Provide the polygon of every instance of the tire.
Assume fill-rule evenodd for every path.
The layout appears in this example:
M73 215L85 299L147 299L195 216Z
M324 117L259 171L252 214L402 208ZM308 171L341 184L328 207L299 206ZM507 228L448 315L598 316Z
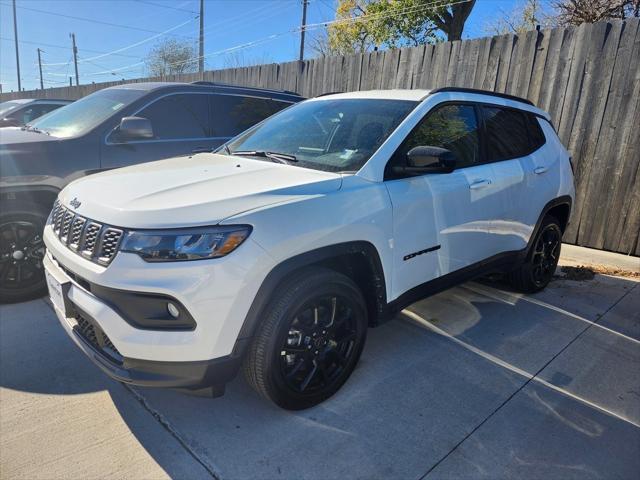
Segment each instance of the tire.
M516 269L508 274L507 278L510 284L517 290L524 293L534 293L543 290L551 280L557 266L561 251L562 230L558 221L555 217L548 215L544 218L525 261Z
M9 205L7 209L0 212L0 303L13 303L40 297L46 294L47 290L42 261L45 250L42 236L48 213L44 213L44 207L28 205Z
M264 313L263 320L248 350L243 367L247 381L259 394L284 409L299 410L317 405L337 392L352 373L359 359L365 342L368 323L366 305L361 292L350 278L331 270L313 267L305 269L281 285Z

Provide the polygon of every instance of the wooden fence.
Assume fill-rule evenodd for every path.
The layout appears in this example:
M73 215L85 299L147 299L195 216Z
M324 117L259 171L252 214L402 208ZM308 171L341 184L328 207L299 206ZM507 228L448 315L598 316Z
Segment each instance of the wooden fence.
M296 91L308 97L327 92L395 88L435 88L445 86L472 87L508 93L527 98L550 113L562 141L571 152L576 171L577 200L565 241L579 245L640 256L640 20L633 19L530 32L520 35L508 35L344 56L328 57L299 62L264 65L140 80L196 81L201 80ZM121 83L106 83L5 94L1 95L1 101L17 97L44 97L79 98L96 90Z

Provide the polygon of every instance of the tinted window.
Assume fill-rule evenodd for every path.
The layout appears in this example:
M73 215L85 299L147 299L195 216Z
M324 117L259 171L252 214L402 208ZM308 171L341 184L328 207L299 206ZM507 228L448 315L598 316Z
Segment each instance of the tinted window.
M296 157L292 164L307 168L329 171L358 171L398 125L418 103L412 101L351 98L332 99L327 98L302 102L280 112L256 127L242 134L228 145L229 150L253 158L248 152L255 151L282 153Z
M529 124L529 137L531 145L531 151L537 150L539 148L544 144L546 140L544 134L540 125L538 119L535 115L531 114L525 114L528 120Z
M212 117L213 136L218 137L233 137L286 107L291 104L269 99L256 98L230 95L211 95L212 109Z
M149 119L151 122L155 138L160 139L177 139L200 138L209 136L208 125L208 96L200 94L176 94L161 98L142 110L136 115Z
M47 113L56 109L60 107L60 105L54 104L35 104L35 105L27 107L9 115L9 118L19 120L23 125L29 123Z
M98 91L62 108L55 110L49 114L34 121L33 126L56 137L65 138L82 134L90 130L118 112L124 107L136 100L147 92L140 90L124 88L109 88Z
M530 152L527 121L525 115L521 112L517 110L494 107L483 107L486 129L487 153L487 161L496 161L525 156Z
M417 146L433 146L448 149L457 156L461 167L472 165L479 161L479 147L478 124L474 107L470 105L444 105L431 111L409 135L396 154L395 164L403 164L406 160L406 154L413 148Z

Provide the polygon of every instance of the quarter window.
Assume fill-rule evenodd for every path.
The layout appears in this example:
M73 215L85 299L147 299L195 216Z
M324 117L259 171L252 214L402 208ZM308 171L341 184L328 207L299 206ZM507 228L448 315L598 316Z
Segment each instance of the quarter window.
M531 150L532 152L544 145L546 140L543 132L540 126L539 121L535 115L531 114L526 114L529 124L529 135L531 146Z
M208 120L208 108L207 95L195 94L177 94L163 97L142 110L138 115L150 120L153 128L155 139L179 139L200 138L209 137Z
M406 154L413 148L417 146L434 146L449 150L455 154L461 168L479 163L479 147L478 124L474 106L466 105L447 104L433 109L409 135L396 154L394 164L401 165L406 162Z
M487 161L492 162L525 156L532 151L529 144L528 129L527 120L524 113L517 110L494 107L483 107L486 131L487 155Z
M246 97L234 95L212 95L212 118L213 136L226 138L233 137L283 109L290 104L265 98Z

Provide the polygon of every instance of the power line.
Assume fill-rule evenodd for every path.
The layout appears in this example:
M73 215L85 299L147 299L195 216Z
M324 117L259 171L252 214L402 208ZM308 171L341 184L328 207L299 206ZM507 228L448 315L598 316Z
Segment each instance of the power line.
M63 14L44 10L37 9L30 7L26 7L21 5L18 8L39 13L82 21L114 27L140 31L150 33L161 33L156 31L133 26L127 25L118 24L99 20L76 16ZM10 6L4 3L0 3L1 6ZM185 36L183 35L177 35L180 36Z
M143 44L160 37L166 34L171 31L178 29L193 21L195 19L190 19L165 31L166 32L161 32L155 35L142 40L121 48L92 57L90 59L86 59L83 61L94 60L125 51ZM65 63L52 63L44 65L49 66L61 65Z
M160 4L144 0L135 0L137 4L138 3L145 4L158 7L179 11L186 12L194 14L197 14L197 12L192 10L183 9L183 8ZM187 3L189 2L184 2Z
M70 48L67 46L57 45L53 44L23 40L19 40L19 43L23 44L27 44L36 45L43 47L63 49L63 50L67 50ZM83 48L83 51L91 53L96 53L101 54L106 52ZM112 54L119 56L133 58L139 58L139 56L124 54ZM0 36L0 40L13 42L13 40L9 38L3 37Z

